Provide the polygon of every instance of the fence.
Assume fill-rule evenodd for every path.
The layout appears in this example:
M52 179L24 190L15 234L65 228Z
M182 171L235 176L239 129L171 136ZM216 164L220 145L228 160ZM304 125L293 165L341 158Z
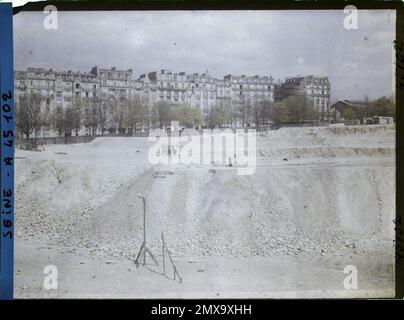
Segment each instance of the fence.
M132 137L130 136L137 137L147 137L149 132L143 132L141 133L137 133L133 135L123 135L125 134L117 135L118 134L110 135L112 134L100 136L100 135L95 136L95 135L76 136L54 137L41 137L25 139L16 139L15 142L16 145L29 144L34 145L34 144L38 145L61 144L67 144L86 143L91 141L98 137Z
M15 144L17 145L26 144L35 145L33 144L39 145L60 144L69 144L84 143L89 142L95 139L97 137L95 136L67 136L65 137L43 137L24 139L16 139Z
M128 134L114 134L94 135L77 136L41 137L25 139L20 138L15 140L15 145L29 144L33 145L66 144L86 143L91 141L98 137L149 137L149 131L145 131L143 132L138 132L132 135ZM293 123L279 124L274 124L263 126L258 127L259 132L270 130L274 130L278 129L282 127L297 127L320 126L327 126L330 124L327 122L322 122L316 121L314 122ZM220 128L223 129L229 129L234 132L238 129L244 129L247 133L247 128L237 127L239 128ZM201 134L203 133L203 129L195 129ZM170 131L166 131L167 136L171 135ZM254 128L248 128L251 129L256 129ZM205 129L208 130L213 130L211 129ZM179 134L181 135L181 131Z

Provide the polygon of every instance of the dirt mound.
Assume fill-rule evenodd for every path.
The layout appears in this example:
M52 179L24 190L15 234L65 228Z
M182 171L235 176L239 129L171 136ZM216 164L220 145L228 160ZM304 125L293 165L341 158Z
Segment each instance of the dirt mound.
M365 126L339 126L333 127L329 126L325 127L283 127L277 130L271 130L266 133L267 136L272 136L281 135L285 138L300 137L316 137L320 136L324 137L331 136L353 136L351 135L361 136L365 135L370 138L372 135L381 136L386 136L395 137L395 125L367 125Z
M329 147L309 139L304 141L304 146L295 146L298 129L293 128L281 143L274 137L260 137L257 142L258 163L255 174L248 176L238 176L236 170L209 166L187 165L150 166L146 157L150 144L146 138L99 138L86 145L49 147L47 151L39 154L26 151L19 151L24 158L16 162L16 220L17 236L26 239L39 238L58 245L61 250L74 251L86 250L98 255L132 259L138 250L143 238L143 210L139 192L147 197L147 233L149 245L157 256L161 249L161 231L165 236L170 250L176 255L271 255L306 251L361 250L392 250L392 221L395 209L395 176L394 159L395 149L380 142L384 141L392 144L392 134L384 129L369 129L369 138L376 147L360 146L366 135L362 132L359 140L355 138L356 146L352 147L352 135L358 134L351 128L338 146ZM300 134L318 135L314 139L324 139L326 135L345 134L331 128L305 129ZM310 159L294 167L285 165L284 157L295 160ZM275 166L267 166L267 158L278 160ZM330 165L316 166L325 159L331 160ZM64 154L54 154L64 149ZM354 165L356 159L362 160Z
M155 179L155 172L147 172L136 180L132 186L115 197L95 213L80 232L80 245L99 250L100 253L129 258L133 257L142 241L142 205L136 194L144 191L147 195L148 244L159 255L161 243L161 232L163 232L171 250L176 254L219 255L268 255L304 251L329 251L349 248L364 250L366 245L374 250L384 249L391 239L390 224L394 211L394 170L387 168L372 169L366 168L347 168L319 169L307 168L290 170L266 169L253 176L236 177L233 171L218 171L214 173L203 170L194 171L178 170L162 179Z
M266 158L285 158L289 159L312 158L344 158L367 157L394 156L396 151L392 148L379 147L375 148L345 147L299 147L301 148L293 147L290 148L268 148L265 150L259 148L259 156Z

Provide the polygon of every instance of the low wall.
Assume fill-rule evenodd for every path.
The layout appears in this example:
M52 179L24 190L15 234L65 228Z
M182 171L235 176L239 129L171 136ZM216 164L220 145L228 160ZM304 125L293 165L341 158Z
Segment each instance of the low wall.
M68 144L85 143L90 142L96 138L102 136L93 136L88 135L84 136L78 136L56 137L40 137L36 138L36 142L38 145L59 144ZM33 144L35 138L30 138L28 139L16 139L15 142L16 145L27 144ZM146 132L142 133L137 133L132 136L141 137L147 137L149 133ZM105 135L102 137L129 137L129 135Z

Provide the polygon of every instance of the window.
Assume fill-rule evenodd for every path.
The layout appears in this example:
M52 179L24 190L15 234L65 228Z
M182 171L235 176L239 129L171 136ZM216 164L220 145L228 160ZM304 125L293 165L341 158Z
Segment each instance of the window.
M77 89L80 88L80 84L78 83L76 83L76 87Z
M62 92L61 91L57 91L56 93L56 97L62 97Z

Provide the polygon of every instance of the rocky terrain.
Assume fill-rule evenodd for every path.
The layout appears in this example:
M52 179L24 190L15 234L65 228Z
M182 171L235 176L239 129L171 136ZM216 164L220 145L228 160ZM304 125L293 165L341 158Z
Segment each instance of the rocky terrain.
M218 164L201 165L151 165L148 159L148 150L153 143L144 138L99 138L87 144L67 145L50 145L42 152L16 150L16 237L19 244L34 243L43 248L55 249L66 257L79 255L115 261L133 261L143 238L143 209L139 194L145 194L147 205L147 235L149 247L158 258L161 254L161 235L162 231L174 259L196 259L213 256L231 260L252 257L315 255L320 257L353 256L368 257L383 253L388 255L393 263L393 221L395 212L395 128L391 126L357 126L359 127L285 128L258 134L256 145L257 166L254 175L237 176L237 169Z

